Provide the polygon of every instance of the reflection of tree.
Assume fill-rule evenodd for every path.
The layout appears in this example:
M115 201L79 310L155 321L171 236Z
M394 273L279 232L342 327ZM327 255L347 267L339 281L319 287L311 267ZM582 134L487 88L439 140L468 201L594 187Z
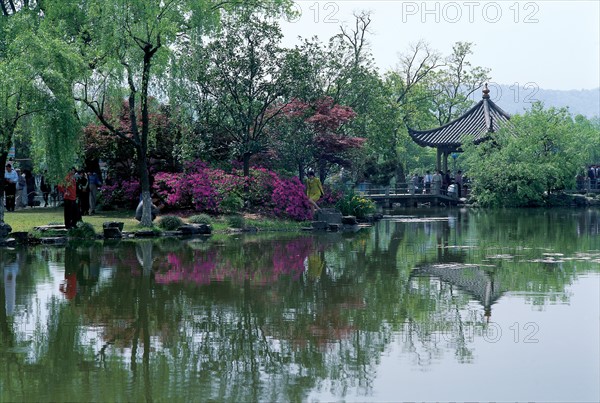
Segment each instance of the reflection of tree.
M25 253L27 267L36 267L33 275L23 268L18 281L24 281L18 305L30 307L38 297L35 284L49 284L48 265L72 264L108 269L111 275L78 277L80 291L71 302L56 293L38 309L45 311L30 328L34 342L26 355L6 354L7 349L23 346L24 335L17 321L0 308L0 366L14 371L0 371L0 382L8 387L0 392L0 400L63 400L67 389L79 400L170 400L175 393L180 400L261 401L305 401L308 391L326 386L342 397L352 389L367 393L372 385L381 353L397 340L417 364L427 365L451 351L461 363L474 360L471 343L485 328L485 310L470 303L476 299L489 306L496 298L479 297L459 280L426 268L447 269L450 263L473 269L463 277L473 282L487 278L493 280L495 290L532 291L536 303L547 303L550 296L563 295L566 286L580 273L590 269L592 261L563 259L559 264L537 261L546 251L538 247L562 236L551 231L532 242L532 249L522 248L530 231L518 225L535 225L523 218L517 226L487 220L484 214L451 212L453 219L381 221L373 229L352 234L332 233L301 235L239 236L198 241L152 240L70 246L66 249L29 248ZM566 248L584 250L591 241L585 238ZM0 262L15 261L15 253L0 251ZM484 227L497 224L500 234ZM18 384L17 379L32 380Z

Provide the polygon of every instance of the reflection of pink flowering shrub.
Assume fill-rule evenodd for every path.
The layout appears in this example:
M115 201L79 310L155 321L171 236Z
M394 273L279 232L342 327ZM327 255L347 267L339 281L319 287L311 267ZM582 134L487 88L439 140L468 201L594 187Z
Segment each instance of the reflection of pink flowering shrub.
M264 285L276 283L284 276L289 276L296 281L305 271L304 262L307 256L314 251L313 240L309 237L301 237L292 240L280 241L275 241L247 244L249 254L245 262L240 262L239 256L232 256L221 246L214 246L206 251L194 250L183 254L181 250L176 253L170 252L164 257L157 259L154 278L156 283L160 284L183 283L191 283L199 285L205 285L215 281L231 281L235 283L241 283L248 281L256 285ZM253 258L258 253L266 257L265 261L260 262Z
M309 201L306 195L304 186L297 177L290 179L282 179L276 182L272 195L272 199L274 206L273 210L277 216L291 218L297 220L307 220L313 217Z

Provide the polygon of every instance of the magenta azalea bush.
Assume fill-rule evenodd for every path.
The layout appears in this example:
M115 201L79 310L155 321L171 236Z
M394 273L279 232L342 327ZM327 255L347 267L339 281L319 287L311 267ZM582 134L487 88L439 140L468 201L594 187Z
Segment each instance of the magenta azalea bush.
M275 216L297 220L306 220L312 218L310 204L305 193L305 188L298 178L281 178L274 172L264 168L252 167L249 177L244 177L240 170L235 169L230 173L210 166L202 161L194 161L186 166L184 172L177 173L159 172L154 175L152 191L155 201L168 209L179 210L194 210L198 212L212 214L235 213L244 208ZM102 190L104 204L116 207L135 207L140 197L140 186L137 181L120 179L109 185L105 185ZM334 205L338 195L327 189L323 201L323 205Z
M304 185L295 177L291 179L281 179L276 182L272 194L273 208L274 214L280 217L285 217L300 221L307 220L312 218L312 212L310 207L310 203L306 194Z
M122 180L120 181L116 181L110 184L104 184L100 191L100 197L104 206L135 208L139 202L141 193L141 188L138 180Z

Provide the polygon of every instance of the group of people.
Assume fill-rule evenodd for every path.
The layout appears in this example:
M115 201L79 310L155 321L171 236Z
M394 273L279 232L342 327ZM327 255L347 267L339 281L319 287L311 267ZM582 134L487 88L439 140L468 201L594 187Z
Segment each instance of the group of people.
M580 173L576 176L576 183L578 191L595 191L600 189L600 165L590 165L587 169L586 174Z
M438 194L455 192L458 198L462 197L463 185L463 175L461 170L458 170L453 177L449 169L444 173L440 170L435 170L433 174L428 170L422 178L415 172L408 182L410 186L411 192L417 192L422 188L422 193L429 194Z
M36 204L35 197L37 193L35 177L30 170L26 169L22 170L13 168L12 163L8 162L5 167L5 173L4 178L6 201L6 211L13 211L18 207L34 207Z
M96 209L98 191L102 183L101 176L96 172L72 169L69 172L63 184L52 187L47 179L47 171L44 172L40 179L39 190L41 191L45 208L49 203L50 195L54 194L57 199L61 194L65 205L65 209L70 211L69 226L65 218L65 224L70 228L74 222L80 221L81 216L94 214ZM6 164L4 178L5 182L6 210L13 211L19 207L33 207L41 204L35 200L37 193L35 177L30 170L24 169L22 173L20 169L15 169L10 161Z
M64 183L57 188L63 194L64 216L64 222L67 229L74 228L84 215L94 215L97 202L97 194L102 182L100 176L95 172L86 172L72 167L65 179Z

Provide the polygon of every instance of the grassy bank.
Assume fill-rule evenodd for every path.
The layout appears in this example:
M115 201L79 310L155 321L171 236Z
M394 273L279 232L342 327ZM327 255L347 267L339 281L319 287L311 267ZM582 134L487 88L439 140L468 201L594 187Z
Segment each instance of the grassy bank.
M51 224L63 224L64 222L62 206L55 208L38 208L18 210L14 212L5 212L5 222L11 226L13 232L29 232L33 231L34 227ZM132 232L143 229L134 217L134 211L126 210L122 211L103 211L91 216L84 216L83 221L92 225L97 233L102 233L102 223L109 221L117 221L124 222L124 231ZM246 227L253 227L265 231L292 231L299 230L305 223L268 218L260 216L247 214L243 216L243 221ZM224 232L231 228L232 218L224 215L219 217L211 217L210 222L214 232ZM184 215L182 220L186 221L186 216ZM158 219L154 222L157 223Z

